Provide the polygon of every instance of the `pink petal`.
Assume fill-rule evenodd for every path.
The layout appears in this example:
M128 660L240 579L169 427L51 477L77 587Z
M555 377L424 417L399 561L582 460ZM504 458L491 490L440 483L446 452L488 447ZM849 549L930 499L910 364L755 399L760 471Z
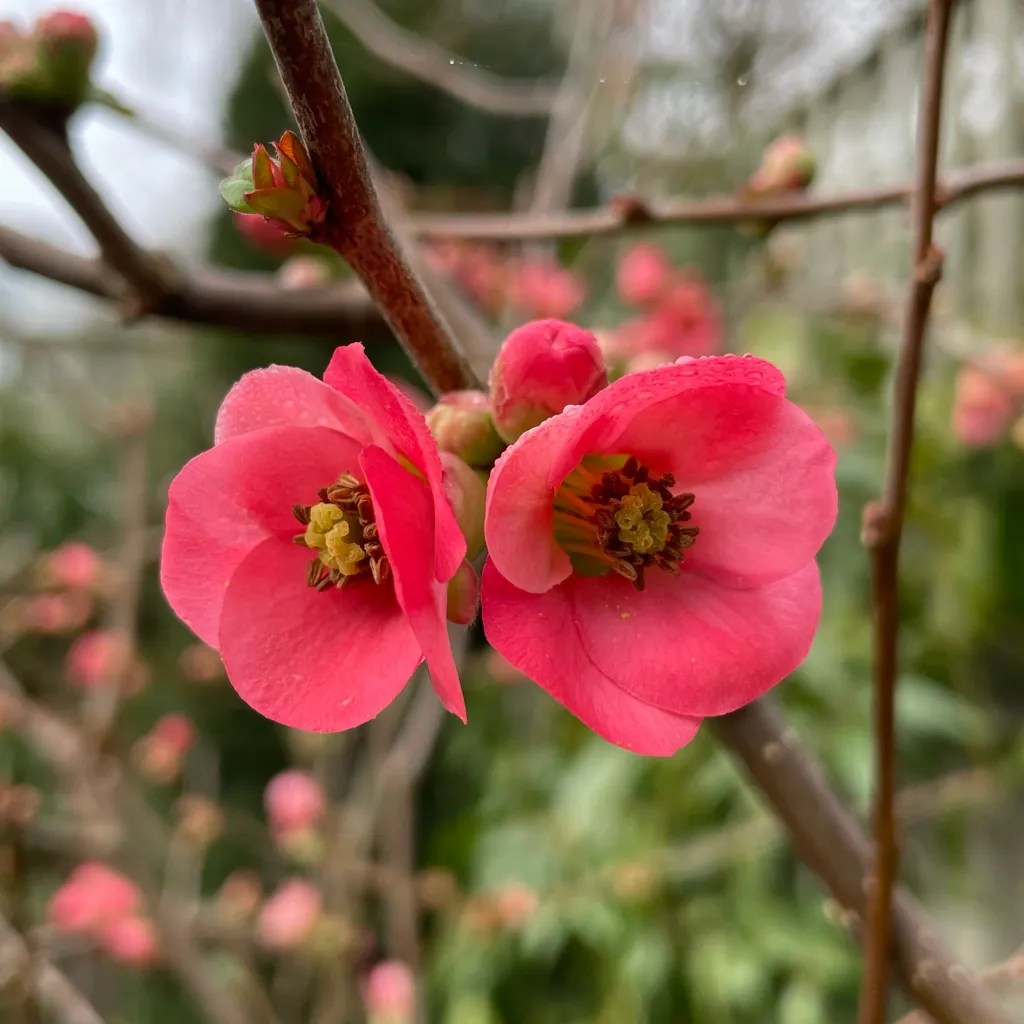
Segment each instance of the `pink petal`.
M680 399L666 400L639 412L620 434L619 450L632 454L658 471L670 470L676 477L676 490L695 493L692 517L701 532L686 558L691 568L735 587L758 586L790 575L814 557L835 524L838 503L834 452L823 432L800 408L783 398L746 386L719 386L696 391Z
M433 499L425 483L399 464L381 448L369 446L361 453L360 464L372 497L381 541L390 563L397 598L423 651L435 691L446 708L466 722L465 704L447 632L446 617L446 585L435 576L431 530L433 513Z
M630 583L614 575L588 579L574 577L564 585L583 649L605 675L633 696L672 713L702 717L727 713L759 697L800 665L809 651L821 613L821 591L817 565L812 561L790 576L762 587L736 590L687 571L678 579L658 570L647 572L645 591L637 592Z
M571 597L572 580L539 595L519 590L501 575L494 562L488 560L483 572L483 620L488 641L515 667L526 674L594 731L611 742L640 754L668 757L690 741L699 729L700 719L672 714L633 698L601 672L584 650Z
M553 534L553 500L557 484L551 484L550 469L573 438L580 410L577 408L553 417L525 433L499 457L490 475L487 491L485 521L485 537L489 556L505 576L518 588L534 593L541 593L567 578L573 572L569 558L556 543Z
M271 427L305 427L322 426L338 430L364 443L382 442L373 432L373 425L367 413L346 397L311 374L296 367L273 365L246 374L233 386L221 404L216 421L214 435L216 444L243 433Z
M254 548L242 561L232 577L224 597L218 643L229 679L242 699L265 717L291 727L315 731L338 731L360 725L380 713L405 686L421 659L420 647L390 588L364 580L351 587L317 592L304 582L309 553L284 539L271 538Z
M161 560L161 584L174 612L207 644L217 646L218 626L225 590L235 569L255 546L273 534L288 537L300 532L291 512L291 504L315 502L317 489L332 481L345 470L357 468L359 447L346 435L320 427L293 427L256 431L231 438L190 460L170 484Z
M444 490L438 449L422 414L402 391L372 366L361 343L337 348L324 375L324 382L376 418L375 442L391 454L397 452L423 473L428 483L434 501L436 575L440 580L448 580L454 575L465 555L465 544Z

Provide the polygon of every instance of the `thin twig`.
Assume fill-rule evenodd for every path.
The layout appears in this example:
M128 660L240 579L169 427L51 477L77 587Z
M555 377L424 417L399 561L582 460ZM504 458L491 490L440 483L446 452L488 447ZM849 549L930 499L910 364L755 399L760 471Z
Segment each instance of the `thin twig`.
M653 201L640 197L624 197L602 207L561 211L534 217L513 213L491 214L414 214L410 227L412 234L438 240L448 239L506 242L613 235L633 230L660 226L737 224L760 220L773 222L810 220L833 215L870 211L909 202L914 188L907 183L866 189L851 190L823 196L798 194L763 200L745 200L729 194L696 199L674 198ZM984 163L951 172L936 190L936 210L943 210L980 192L1024 186L1024 157Z
M469 105L494 114L518 117L545 116L554 102L554 92L548 83L502 78L453 56L433 42L404 29L368 0L328 0L326 6L346 27L370 53L389 64Z
M335 248L362 279L396 335L424 378L443 391L466 386L474 376L424 287L411 268L384 219L355 121L315 0L256 0L256 5L306 145L322 181L329 206L323 241Z
M952 0L931 0L925 34L924 70L919 104L916 179L912 201L913 261L901 343L897 359L883 498L865 508L863 537L870 554L874 651L874 723L875 759L874 856L869 882L865 970L861 981L859 1024L884 1024L888 1003L893 891L898 873L898 837L894 806L896 762L895 692L898 668L899 600L898 561L905 509L918 386L931 297L941 272L943 254L932 244L944 70Z
M80 991L70 982L66 976L49 962L40 960L38 956L30 954L27 942L4 917L0 915L0 960L13 961L12 966L29 974L27 980L35 999L57 1024L104 1024L103 1018Z
M991 966L978 973L978 977L997 993L1009 993L1024 987L1024 952L1019 951L1006 960ZM922 1011L914 1011L898 1019L897 1024L931 1024L931 1020L927 1014Z
M24 107L0 94L0 127L50 181L93 235L108 266L124 278L131 290L128 297L139 310L158 308L166 296L174 291L175 276L171 267L141 247L129 236L79 169L63 136L55 130L41 123Z
M326 287L300 290L283 289L270 275L208 269L182 275L176 292L158 309L159 316L187 323L225 327L249 333L288 333L338 339L379 335L386 325L363 288L356 282L340 283ZM119 302L124 298L124 282L100 260L77 255L0 225L0 258L10 265L98 297Z
M827 784L822 769L801 744L770 698L763 698L738 711L709 721L720 739L742 760L756 786L789 832L800 858L821 878L850 917L851 926L863 918L866 907L864 880L870 861L871 847L851 814ZM904 987L939 1024L1012 1024L1011 1019L987 989L963 967L941 943L928 919L910 896L898 890L892 907L895 932L892 953L897 973Z

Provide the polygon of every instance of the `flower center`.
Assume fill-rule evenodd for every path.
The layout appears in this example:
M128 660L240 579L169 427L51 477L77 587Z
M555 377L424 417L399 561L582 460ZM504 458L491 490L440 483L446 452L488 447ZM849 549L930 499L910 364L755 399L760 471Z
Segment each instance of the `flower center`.
M318 491L319 502L312 505L295 504L292 509L294 516L305 528L304 532L295 536L294 541L317 552L307 571L307 584L320 591L330 586L343 587L368 576L377 584L383 584L390 576L390 566L379 539L372 500L366 486L346 471L334 483Z
M649 470L634 457L594 456L586 456L556 491L554 502L554 530L556 541L569 556L575 570L584 575L602 575L611 570L631 581L638 590L644 590L644 571L652 566L678 576L685 549L693 545L700 529L686 524L691 518L692 493L672 494L675 478L669 473L653 479Z

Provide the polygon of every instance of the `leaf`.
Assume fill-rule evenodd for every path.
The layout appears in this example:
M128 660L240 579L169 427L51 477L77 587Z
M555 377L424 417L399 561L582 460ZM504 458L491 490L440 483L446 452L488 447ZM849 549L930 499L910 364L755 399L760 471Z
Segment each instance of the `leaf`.
M238 164L231 176L222 180L219 184L218 191L222 198L229 207L236 212L249 213L257 212L250 206L245 197L246 193L251 192L255 186L252 179L251 161L247 159Z

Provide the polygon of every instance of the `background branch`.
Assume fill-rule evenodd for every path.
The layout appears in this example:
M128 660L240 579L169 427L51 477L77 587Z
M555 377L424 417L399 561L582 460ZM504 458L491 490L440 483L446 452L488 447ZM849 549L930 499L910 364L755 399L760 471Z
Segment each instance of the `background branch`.
M548 83L503 78L455 57L430 40L409 31L393 21L370 0L327 0L326 6L370 53L388 64L469 105L493 114L520 117L547 116L556 95Z

